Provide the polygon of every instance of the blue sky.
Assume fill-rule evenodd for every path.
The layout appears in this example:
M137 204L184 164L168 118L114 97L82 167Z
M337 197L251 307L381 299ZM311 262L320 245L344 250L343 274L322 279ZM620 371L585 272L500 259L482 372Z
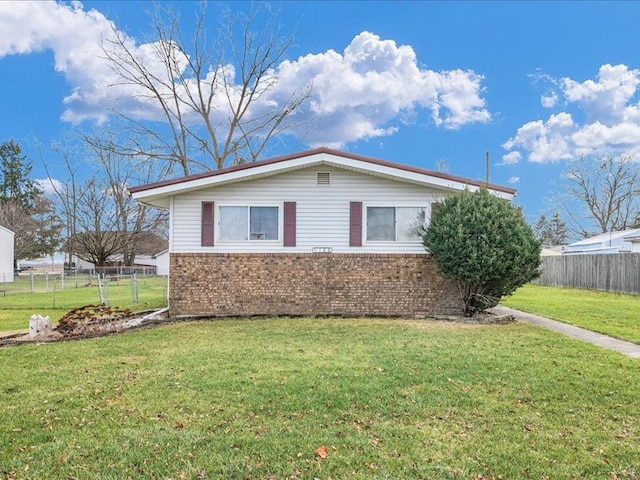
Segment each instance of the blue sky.
M640 44L636 36L640 10L639 2L435 2L389 2L287 1L270 5L280 9L284 31L295 35L282 88L292 88L296 81L313 80L315 89L310 121L325 126L300 141L300 149L322 145L435 170L443 160L451 173L483 180L485 173L485 151L490 152L490 181L519 189L516 201L531 222L554 207L553 197L567 164L581 155L635 154L640 149ZM36 142L45 146L71 128L89 128L108 117L109 90L99 87L107 72L96 54L97 41L109 31L109 21L140 45L149 39L149 3L137 1L91 1L75 3L1 1L0 6L0 141L14 138L28 150ZM56 176L55 157L43 149L43 156L32 154L35 177L46 178L42 158ZM247 10L248 2L211 2L207 9L212 19L225 8ZM189 2L174 2L185 21L192 17L196 5Z

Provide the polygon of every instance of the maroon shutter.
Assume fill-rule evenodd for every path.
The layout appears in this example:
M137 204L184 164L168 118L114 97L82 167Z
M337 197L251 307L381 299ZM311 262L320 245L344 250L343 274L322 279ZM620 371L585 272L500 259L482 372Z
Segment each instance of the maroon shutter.
M284 247L296 247L296 202L284 202Z
M362 202L350 202L350 233L349 246L362 246Z
M201 236L201 246L214 246L214 202L202 202Z

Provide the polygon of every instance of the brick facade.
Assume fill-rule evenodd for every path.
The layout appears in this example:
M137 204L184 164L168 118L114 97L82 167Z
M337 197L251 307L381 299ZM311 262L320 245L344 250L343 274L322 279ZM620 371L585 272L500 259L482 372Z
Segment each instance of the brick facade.
M456 285L439 274L436 263L426 254L336 254L290 253L215 254L207 253L180 253L170 255L170 290L169 303L171 316L192 315L233 316L262 315L370 315L401 316L460 315L462 311Z

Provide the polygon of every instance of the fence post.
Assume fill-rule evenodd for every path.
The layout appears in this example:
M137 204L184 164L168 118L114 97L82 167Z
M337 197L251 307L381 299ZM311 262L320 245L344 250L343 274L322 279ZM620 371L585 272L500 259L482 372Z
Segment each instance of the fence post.
M107 279L106 274L104 277L98 273L96 277L98 280L98 295L100 298L100 305L109 305L109 300L107 290Z
M33 272L30 272L30 289L31 293L35 293L34 282L34 276Z
M138 297L137 273L134 271L132 275L132 300L134 305L138 305L139 302Z

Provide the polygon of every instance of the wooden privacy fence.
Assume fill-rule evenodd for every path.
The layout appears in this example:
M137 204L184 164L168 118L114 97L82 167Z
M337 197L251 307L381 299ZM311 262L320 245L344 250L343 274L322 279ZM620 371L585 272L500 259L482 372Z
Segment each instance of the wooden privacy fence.
M592 290L608 291L640 294L640 253L619 253L615 254L599 254L548 256L542 258L542 276L532 282L535 284L552 286L571 287Z

